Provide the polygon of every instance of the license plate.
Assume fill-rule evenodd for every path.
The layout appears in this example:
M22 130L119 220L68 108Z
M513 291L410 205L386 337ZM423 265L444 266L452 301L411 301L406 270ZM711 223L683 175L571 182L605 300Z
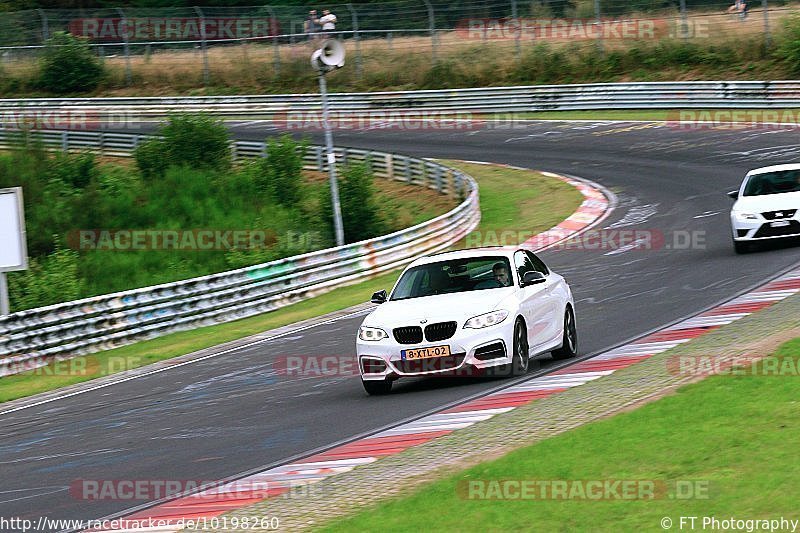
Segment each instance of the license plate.
M449 345L442 345L440 346L428 347L416 349L401 350L401 358L404 360L414 360L438 357L450 356L451 354Z
M781 220L783 221L774 221L770 223L771 228L772 227L782 227L789 226L790 222L786 220Z

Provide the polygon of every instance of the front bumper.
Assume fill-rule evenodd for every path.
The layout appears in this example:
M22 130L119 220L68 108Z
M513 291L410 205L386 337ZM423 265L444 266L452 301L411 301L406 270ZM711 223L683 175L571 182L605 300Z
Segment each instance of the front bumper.
M733 216L731 218L731 222L733 233L733 240L741 242L760 241L785 238L800 237L800 214L790 219L772 220L768 220L757 214L757 219L743 219ZM776 221L779 225L775 225Z
M469 329L459 328L452 338L436 342L424 342L417 344L403 344L396 342L394 338L385 339L375 342L363 341L357 338L356 347L360 373L363 380L380 380L391 378L440 375L454 373L470 368L483 369L511 363L511 350L513 335L513 321L507 320L500 324L480 329ZM449 344L451 356L449 357L404 361L401 356L402 350ZM496 348L499 342L502 346L502 352ZM371 371L365 374L365 366ZM382 367L382 371L375 371L377 367ZM382 365L372 363L376 361L382 362Z

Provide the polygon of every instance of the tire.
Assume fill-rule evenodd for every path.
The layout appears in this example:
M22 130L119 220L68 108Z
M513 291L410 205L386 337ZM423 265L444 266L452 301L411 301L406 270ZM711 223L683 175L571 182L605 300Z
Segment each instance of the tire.
M392 381L388 379L380 380L362 380L362 384L365 390L369 395L374 396L381 395L385 395L391 392L392 386Z
M513 350L510 375L514 377L525 375L528 371L529 367L529 349L527 337L527 330L523 321L518 319L514 327Z
M751 244L747 242L737 241L733 240L734 249L737 254L745 254L751 252Z
M564 332L562 338L562 347L551 352L553 359L560 360L571 358L577 355L578 338L574 311L570 305L565 309L564 320Z

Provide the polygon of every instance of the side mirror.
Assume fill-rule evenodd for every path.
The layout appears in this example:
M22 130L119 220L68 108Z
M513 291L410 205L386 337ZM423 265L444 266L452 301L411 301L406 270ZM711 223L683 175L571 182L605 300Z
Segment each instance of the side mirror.
M371 302L377 304L381 304L387 301L388 298L386 290L382 290L377 292L376 292L372 295Z
M522 282L523 287L536 284L545 282L546 278L544 274L538 271L528 271L523 275Z
M739 193L739 191L738 190L734 190L727 193L727 195L731 198L735 200L738 199Z

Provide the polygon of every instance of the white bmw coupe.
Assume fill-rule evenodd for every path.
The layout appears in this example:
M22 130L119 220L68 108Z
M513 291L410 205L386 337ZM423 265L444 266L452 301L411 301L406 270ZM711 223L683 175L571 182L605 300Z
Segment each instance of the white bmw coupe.
M485 373L519 376L528 371L529 357L550 351L555 359L569 358L577 354L577 335L574 303L570 288L563 277L551 271L535 254L527 250L496 247L440 253L414 260L403 272L389 295L385 291L375 292L371 302L380 304L364 319L357 335L356 348L362 383L369 394L387 394L391 389L393 381L401 377L452 374L460 375L463 369L485 369Z
M754 169L747 173L739 189L727 194L736 200L731 210L731 221L735 251L739 253L746 253L754 243L770 240L791 237L800 237L800 164L787 164Z

